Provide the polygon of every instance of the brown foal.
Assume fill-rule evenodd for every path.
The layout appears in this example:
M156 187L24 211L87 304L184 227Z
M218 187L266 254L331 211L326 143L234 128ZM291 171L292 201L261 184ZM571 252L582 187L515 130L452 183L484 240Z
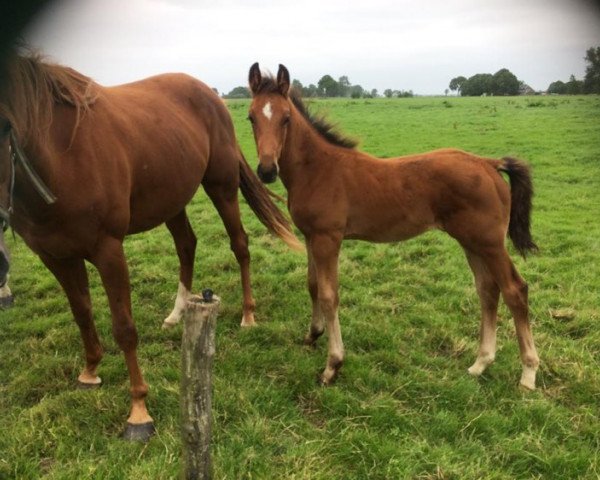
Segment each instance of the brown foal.
M518 273L505 247L506 233L522 255L537 248L529 235L532 188L528 166L510 157L499 160L483 158L460 150L447 149L390 159L379 159L354 149L355 143L338 135L326 121L312 117L290 86L289 71L281 64L276 78L262 76L257 63L249 71L249 83L253 96L249 112L259 157L258 176L268 184L279 176L288 192L288 206L294 222L305 236L308 254L308 287L312 301L312 321L304 342L312 346L327 326L329 341L326 367L320 377L322 384L331 384L345 359L338 316L338 257L343 239L358 239L373 242L395 242L413 237L433 228L444 231L457 240L463 248L474 275L482 311L479 352L468 372L479 376L495 359L497 310L500 293L513 315L523 368L520 384L534 390L536 373L539 363L529 323L527 285ZM505 172L510 180L510 188L500 175Z
M237 143L231 118L224 104L207 85L184 74L165 74L121 86L106 88L70 68L46 63L36 56L14 56L7 65L7 74L0 97L0 199L11 225L56 277L65 291L84 343L86 364L78 380L86 386L102 382L96 373L103 352L93 321L85 259L98 269L109 301L114 338L123 351L130 378L132 405L125 437L146 439L153 429L152 420L144 404L148 389L138 365L136 352L138 339L131 308L129 275L123 249L125 235L146 231L165 223L173 238L180 264L178 296L173 311L165 321L167 325L177 322L191 289L196 242L185 209L201 183L218 211L231 241L230 245L240 266L243 295L243 325L254 325L254 300L251 293L248 242L240 218L237 192L239 187L256 215L273 232L294 246L297 242L286 219L271 201L267 190L256 177L244 159ZM32 176L27 174L25 164L32 166L41 180L56 198L52 203L43 200ZM8 255L0 247L0 281L6 277Z

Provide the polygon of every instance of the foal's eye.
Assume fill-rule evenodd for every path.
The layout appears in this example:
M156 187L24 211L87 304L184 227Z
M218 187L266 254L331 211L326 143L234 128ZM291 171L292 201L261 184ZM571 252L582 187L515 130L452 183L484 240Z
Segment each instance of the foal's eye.
M8 121L7 121L2 125L1 130L2 134L6 135L6 134L10 133L11 127L11 123Z
M249 122L253 124L254 123L254 119L252 115L248 115L247 119L248 119Z
M282 119L282 125L288 125L290 121L290 117L288 116L287 116Z

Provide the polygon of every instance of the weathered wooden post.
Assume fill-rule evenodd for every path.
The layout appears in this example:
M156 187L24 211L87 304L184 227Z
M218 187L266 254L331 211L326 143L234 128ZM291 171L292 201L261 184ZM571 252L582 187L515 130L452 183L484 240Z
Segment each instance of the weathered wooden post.
M210 451L211 439L211 416L212 360L215 353L215 338L216 320L221 300L209 290L204 290L201 296L192 296L189 300L183 315L182 362L181 394L181 413L183 449L183 476L186 480L197 479L207 480L212 478L212 468Z

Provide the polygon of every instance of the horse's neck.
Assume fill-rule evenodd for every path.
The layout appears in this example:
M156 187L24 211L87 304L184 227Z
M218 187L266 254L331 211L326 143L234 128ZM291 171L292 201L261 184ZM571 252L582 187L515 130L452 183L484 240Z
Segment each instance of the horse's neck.
M287 137L280 161L280 176L284 184L288 190L300 179L308 175L314 175L319 170L326 167L330 162L332 158L332 150L338 148L327 143L313 128L307 121L298 114L298 118L293 120L292 128Z

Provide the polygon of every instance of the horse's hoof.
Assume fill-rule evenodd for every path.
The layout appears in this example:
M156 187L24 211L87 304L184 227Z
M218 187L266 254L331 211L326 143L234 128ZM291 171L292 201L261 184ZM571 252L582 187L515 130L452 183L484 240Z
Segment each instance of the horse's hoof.
M14 297L13 295L9 295L4 297L0 297L0 308L5 309L12 307L12 306L14 302Z
M91 390L99 388L102 384L102 380L96 383L89 383L78 380L77 383L77 388L83 390Z
M128 422L125 430L122 435L122 439L129 441L134 441L147 442L150 438L155 432L154 422L148 422L140 424L132 424Z

